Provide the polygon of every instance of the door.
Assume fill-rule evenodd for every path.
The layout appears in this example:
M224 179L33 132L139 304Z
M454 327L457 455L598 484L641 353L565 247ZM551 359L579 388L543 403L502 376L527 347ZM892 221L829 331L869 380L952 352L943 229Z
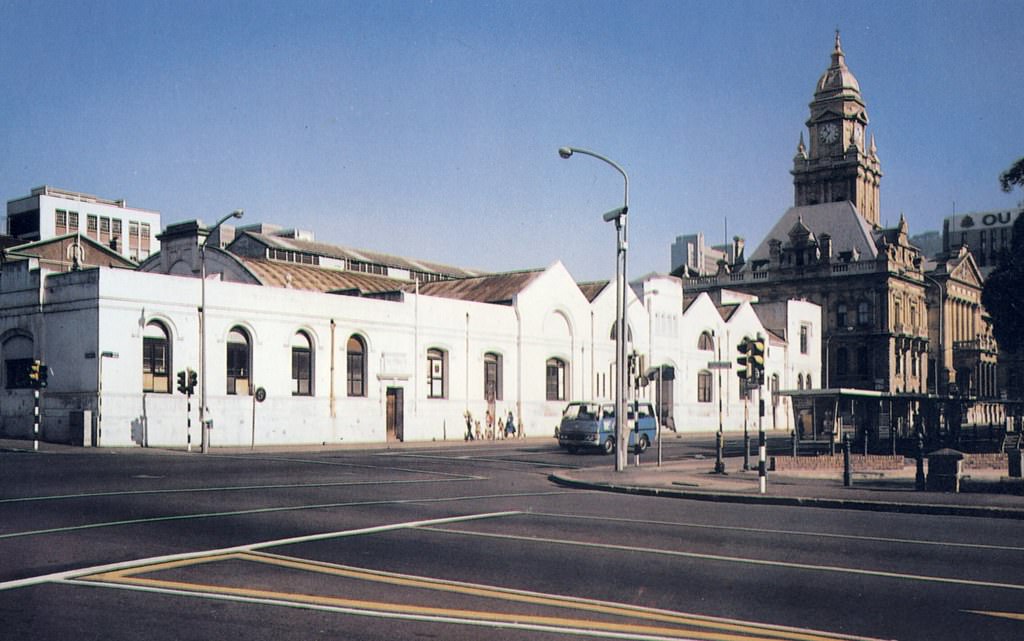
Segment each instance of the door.
M396 441L400 442L404 440L404 396L402 388L393 388L387 388L386 395L386 401L387 405L386 414L386 429L388 442Z
M674 422L673 410L674 404L674 386L675 372L673 367L669 366L663 366L659 368L657 387L657 395L658 419L661 426L672 431L676 431L676 426Z

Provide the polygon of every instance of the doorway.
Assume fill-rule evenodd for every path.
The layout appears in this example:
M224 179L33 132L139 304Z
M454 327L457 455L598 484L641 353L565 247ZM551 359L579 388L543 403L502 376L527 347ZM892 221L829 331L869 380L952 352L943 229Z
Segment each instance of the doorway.
M388 442L400 442L404 441L404 392L403 388L395 387L389 387L386 391L386 438Z

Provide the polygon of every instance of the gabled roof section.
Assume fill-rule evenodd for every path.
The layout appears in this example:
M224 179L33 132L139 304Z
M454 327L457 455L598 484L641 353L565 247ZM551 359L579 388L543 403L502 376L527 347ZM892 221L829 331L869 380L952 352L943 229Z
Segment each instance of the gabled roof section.
M364 263L377 264L399 269L429 273L436 273L451 278L462 278L479 276L487 273L480 270L466 269L434 262L391 255L378 252L335 245L246 230L239 234L238 238L246 236L270 248L328 257L339 260L357 261Z
M832 238L833 255L848 251L855 250L866 259L876 259L878 251L873 238L871 225L857 211L854 205L848 201L843 201L815 205L792 207L779 219L747 261L748 265L756 261L768 261L770 257L769 243L773 238L787 244L789 237L789 232L800 224L816 237L826 234Z
M419 286L419 293L425 295L466 301L510 305L515 297L547 270L528 270L449 280L424 283ZM402 288L406 291L413 291L415 286L406 282Z
M235 257L264 286L278 287L320 292L336 292L357 293L361 295L400 291L409 285L408 281L394 279L365 273L324 268L308 265L263 259Z
M609 285L611 281L605 280L600 281L595 281L578 283L578 287L588 301L592 303Z
M77 233L71 233L15 246L4 250L8 259L31 256L39 258L40 264L56 271L68 271L73 268L74 262L75 245L80 246L80 252L78 266L82 268L102 266L129 269L137 269L137 263L95 240Z

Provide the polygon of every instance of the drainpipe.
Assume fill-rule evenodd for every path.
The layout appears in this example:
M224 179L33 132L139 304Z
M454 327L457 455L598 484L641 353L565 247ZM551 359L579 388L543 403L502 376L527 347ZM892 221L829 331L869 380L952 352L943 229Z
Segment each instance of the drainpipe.
M336 357L335 352L335 336L336 324L333 318L330 321L330 374L329 397L330 418L336 418L335 376L335 361Z

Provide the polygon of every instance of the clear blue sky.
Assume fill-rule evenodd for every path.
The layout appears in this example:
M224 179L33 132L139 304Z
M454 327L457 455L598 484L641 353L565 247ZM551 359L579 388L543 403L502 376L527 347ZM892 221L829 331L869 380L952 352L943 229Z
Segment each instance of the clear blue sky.
M1013 206L1024 196L999 191L997 175L1024 154L1023 3L1018 0L958 2L696 2L516 1L282 2L0 1L0 196L7 201L45 183L162 211L165 224L196 217L211 223L234 208L245 208L245 222L267 222L313 230L319 240L489 270L541 267L561 259L579 280L614 277L614 228L599 217L622 202L622 180L612 169L591 158L559 159L558 146L590 148L619 162L630 175L630 278L667 269L674 236L702 230L714 243L737 233L756 245L793 200L790 169L816 81L826 68L838 26L850 68L859 80L882 162L882 218L892 225L905 213L913 233L939 228L945 215Z

